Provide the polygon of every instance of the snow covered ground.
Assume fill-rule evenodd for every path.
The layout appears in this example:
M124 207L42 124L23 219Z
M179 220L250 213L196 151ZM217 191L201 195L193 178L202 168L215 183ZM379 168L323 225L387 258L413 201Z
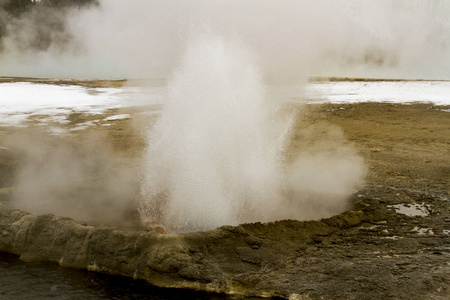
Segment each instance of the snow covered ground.
M22 126L27 119L38 116L41 123L51 122L64 124L68 122L67 117L71 112L81 112L89 114L101 114L108 109L140 105L148 105L160 103L163 98L164 89L160 86L146 87L96 88L89 88L78 86L73 86L27 83L17 82L19 83L0 83L0 125ZM399 103L428 102L438 105L450 105L450 82L446 81L340 81L336 82L309 83L304 90L298 87L269 87L269 95L278 99L293 101L302 101L306 98L308 103L327 103L388 102ZM121 115L116 117L109 117L106 121L117 120L125 117Z
M422 102L430 102L436 105L450 105L450 81L342 81L338 82L311 83L306 88L306 97L312 102L349 103L368 102L386 102L399 103Z
M41 123L50 122L59 123L63 124L68 122L66 117L73 112L80 112L88 114L100 114L109 109L129 106L144 105L160 102L161 93L160 89L154 88L124 87L126 88L88 88L80 86L42 84L26 83L19 82L17 83L4 83L0 84L0 125L5 125L22 126L27 119L38 116ZM108 120L113 120L121 118L110 117Z
M55 116L54 120L59 120L64 123L65 115L73 111L88 111L91 113L98 113L108 108L120 107L120 99L114 89L100 89L95 93L90 93L84 88L77 86L65 86L41 84L23 83L4 83L0 85L0 119L2 124L20 124L32 115L50 115Z

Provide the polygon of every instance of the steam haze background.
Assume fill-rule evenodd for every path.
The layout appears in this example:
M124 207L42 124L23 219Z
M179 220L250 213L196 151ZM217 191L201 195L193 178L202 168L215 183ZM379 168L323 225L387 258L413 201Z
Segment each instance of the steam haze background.
M40 8L24 14L19 18L9 18L2 12L0 21L3 25L2 52L0 58L0 74L7 75L82 78L166 78L179 61L192 27L203 26L221 35L239 37L254 52L265 78L274 81L296 81L306 76L340 76L363 77L450 79L450 2L443 0L416 1L412 0L346 1L273 1L259 0L237 1L155 1L141 0L125 1L101 0L98 5L82 7L78 9L50 9ZM4 5L9 0L1 0L0 5Z

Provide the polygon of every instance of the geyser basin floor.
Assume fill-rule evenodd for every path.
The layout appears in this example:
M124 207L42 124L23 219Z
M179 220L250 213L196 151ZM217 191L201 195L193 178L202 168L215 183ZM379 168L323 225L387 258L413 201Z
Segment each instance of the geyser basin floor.
M450 214L447 207L448 195L441 192L427 193L418 190L381 186L370 186L356 196L354 211L319 221L304 222L288 220L265 224L245 224L235 227L227 226L210 231L175 235L163 235L150 231L125 232L110 228L85 226L70 219L47 215L38 217L0 207L0 250L16 254L24 261L52 261L66 267L79 268L143 279L157 286L185 288L212 292L295 299L306 297L310 299L444 299L450 295L449 275L450 237L447 230ZM409 217L386 208L387 203L398 203L425 197L432 213L426 217Z
M272 224L256 224L239 227L204 233L193 233L166 239L173 242L183 241L180 248L174 246L153 256L157 261L168 261L155 275L157 280L171 280L178 275L177 284L195 283L197 288L210 278L227 279L236 293L276 295L287 297L291 294L309 295L313 300L322 297L330 299L341 298L374 299L392 298L409 299L447 299L450 293L449 274L450 215L449 208L449 175L448 143L450 114L441 110L449 107L437 107L429 104L405 105L372 103L368 104L330 104L305 106L310 112L300 123L313 129L323 122L340 126L349 140L355 143L370 166L369 185L353 197L354 210L362 210L364 214L349 214L322 222L305 223L294 221L285 221ZM134 165L144 147L140 133L131 126L142 113L133 109L123 109L119 111L109 111L104 116L130 113L132 118L111 121L111 126L95 126L72 133L64 138L81 143L93 142L86 138L94 131L103 132L111 143L113 154ZM20 157L5 153L16 153L17 146L10 137L28 128L3 127L0 137L0 145L11 150L0 150L0 187L10 187L12 175ZM429 212L426 216L409 216L397 213L388 205L405 205L422 202ZM120 266L124 260L119 249L112 248L113 243L107 243L112 256L104 259ZM109 234L114 238L129 237L118 231L99 228L98 239ZM184 265L185 254L195 262L191 265ZM291 147L297 149L301 140L299 134ZM5 242L4 228L2 223L0 240ZM215 288L218 292L227 286L218 284ZM0 192L0 199L7 200L8 195ZM106 250L100 247L97 252L104 255ZM182 272L177 267L192 266ZM42 225L51 220L43 218ZM160 240L165 240L164 236L158 236ZM82 121L83 115L76 119Z

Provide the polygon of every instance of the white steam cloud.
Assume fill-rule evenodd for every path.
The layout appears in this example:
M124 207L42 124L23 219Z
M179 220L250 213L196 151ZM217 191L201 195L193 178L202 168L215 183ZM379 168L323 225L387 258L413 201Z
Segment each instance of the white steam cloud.
M144 224L162 224L170 230L178 231L211 229L221 225L260 221L266 222L285 218L306 219L325 217L347 209L346 201L351 192L363 182L365 169L361 159L352 149L333 144L333 150L323 150L299 157L292 167L287 166L287 154L293 126L294 114L282 109L281 105L269 101L265 94L262 78L250 54L242 44L229 39L208 33L194 36L188 46L180 67L171 78L168 85L168 96L162 107L159 121L150 132L145 174L142 190L143 198L140 209Z
M292 164L289 168L286 180L288 196L284 201L284 207L280 208L285 218L300 219L317 219L334 215L350 208L348 200L350 195L363 185L367 170L363 159L346 139L342 130L329 124L320 123L299 128L295 131L301 145L297 145Z
M280 196L280 188L282 169L281 162L288 124L279 123L270 104L265 97L261 77L252 61L252 57L237 43L209 34L204 34L192 38L180 67L170 80L168 87L168 97L162 108L160 119L150 134L147 160L148 168L145 173L147 177L143 187L144 200L141 209L144 218L161 223L173 230L184 229L208 229L225 224L235 224L245 221L265 220L264 215Z
M62 137L49 136L37 130L32 130L27 134L14 134L9 137L7 143L20 160L15 174L13 200L14 206L35 214L51 213L74 218L81 221L99 224L112 224L124 226L137 226L137 216L132 213L134 209L138 178L135 168L124 163L110 148L104 136L96 134L85 136L83 143L69 142Z
M0 73L4 75L98 78L142 78L167 77L179 59L191 26L202 24L222 35L239 35L258 57L261 71L264 77L276 81L288 80L295 81L304 76L317 76L386 77L450 79L450 2L445 0L337 0L289 1L251 0L241 1L173 0L141 0L127 1L101 0L99 6L89 6L79 10L49 11L42 17L43 11L24 14L19 20L7 22L2 40L3 50L0 56ZM45 36L47 45L31 51L26 47Z

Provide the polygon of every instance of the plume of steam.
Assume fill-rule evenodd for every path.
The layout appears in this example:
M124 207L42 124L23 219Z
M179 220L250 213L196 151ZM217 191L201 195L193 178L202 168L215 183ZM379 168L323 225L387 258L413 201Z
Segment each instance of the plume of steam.
M5 75L113 78L121 77L132 78L166 77L172 72L173 62L179 59L191 24L202 23L223 35L238 34L259 57L260 69L265 78L275 81L297 80L304 75L422 78L449 79L450 59L450 2L445 0L390 0L284 1L280 3L268 0L253 0L243 1L221 0L216 1L194 0L187 1L143 0L126 1L100 0L99 5L56 9L39 10L45 17L45 22L32 11L21 15L20 20L2 17L0 23L5 23L2 41L4 49L0 55L0 72ZM40 49L26 50L41 35L46 36L45 47Z
M137 172L130 166L120 161L108 147L103 137L99 135L93 135L84 140L83 143L68 142L62 137L45 135L36 130L29 133L10 136L8 143L21 160L15 176L13 202L17 207L35 214L51 213L74 218L81 221L121 225L137 225L128 215L133 210L137 181Z
M308 219L317 219L334 215L350 208L348 200L349 196L362 186L367 173L367 168L364 161L351 144L347 141L343 132L340 128L327 124L320 123L315 125L303 126L295 131L300 144L294 149L295 153L286 176L288 195L285 199L285 203L281 210L285 218Z
M150 133L147 160L146 178L143 187L144 200L141 206L142 218L157 221L174 230L185 229L208 229L219 225L264 219L263 213L280 197L281 163L285 132L289 124L278 124L272 114L271 105L266 101L260 75L252 62L251 56L237 43L209 34L200 34L192 39L188 46L180 67L170 80L167 101L162 107L160 119Z
M196 35L188 45L180 66L169 81L167 101L163 104L159 121L150 132L144 183L142 187L143 198L140 209L144 223L160 223L172 230L187 230L210 229L221 225L260 221L271 221L286 218L304 219L322 217L344 210L348 196L364 180L364 163L351 148L338 147L332 151L313 152L309 155L300 155L290 171L285 158L292 131L293 113L286 113L279 104L270 102L266 97L261 76L254 64L251 54L240 43L208 33Z

